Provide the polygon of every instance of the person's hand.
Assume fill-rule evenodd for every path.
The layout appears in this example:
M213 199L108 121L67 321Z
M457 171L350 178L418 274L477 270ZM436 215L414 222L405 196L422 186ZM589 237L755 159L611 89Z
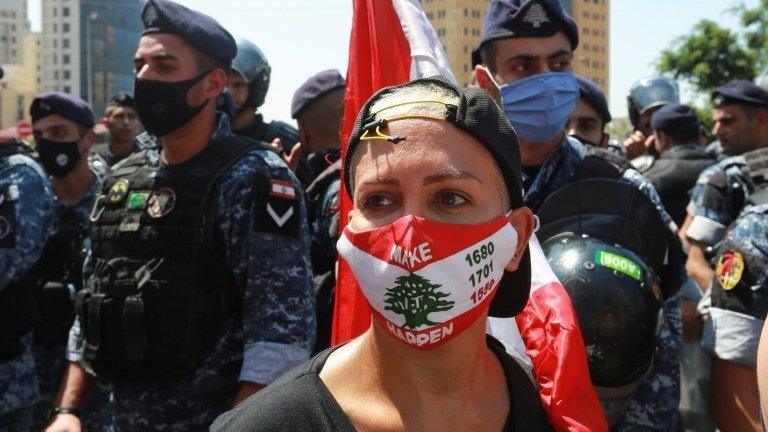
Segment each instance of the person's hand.
M623 144L627 160L631 160L644 154L647 152L646 143L654 136L647 137L640 131L635 131L632 135L625 140Z
M275 152L282 155L284 153L280 138L275 138L272 142L267 144L275 151Z
M49 424L45 431L46 432L81 432L81 423L80 419L76 416L71 414L57 414Z
M283 157L284 160L291 170L296 174L301 154L301 143L296 143L292 148L289 154L284 154Z

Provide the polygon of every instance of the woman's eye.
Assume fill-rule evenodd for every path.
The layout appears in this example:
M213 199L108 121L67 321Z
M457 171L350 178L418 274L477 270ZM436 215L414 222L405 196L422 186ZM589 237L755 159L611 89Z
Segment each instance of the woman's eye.
M464 204L468 202L468 200L458 194L454 193L443 193L438 196L438 204L445 206L459 206Z
M389 198L382 195L373 195L365 199L363 207L369 209L378 209L388 205L390 205L394 202Z

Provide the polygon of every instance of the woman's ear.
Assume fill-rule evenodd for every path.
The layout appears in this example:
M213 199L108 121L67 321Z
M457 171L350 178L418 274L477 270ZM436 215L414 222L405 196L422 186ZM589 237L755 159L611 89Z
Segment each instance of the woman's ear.
M509 221L516 230L518 235L518 243L515 251L515 255L505 268L506 271L512 272L517 270L521 259L528 245L528 241L538 227L537 219L528 207L521 207L512 211L508 218Z

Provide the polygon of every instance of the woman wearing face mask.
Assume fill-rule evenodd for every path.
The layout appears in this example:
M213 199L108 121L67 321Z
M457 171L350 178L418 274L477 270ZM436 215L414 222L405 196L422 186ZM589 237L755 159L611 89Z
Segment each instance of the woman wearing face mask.
M522 205L519 156L513 130L496 104L480 88L461 90L439 79L425 79L380 91L360 111L345 159L346 182L354 207L338 245L339 253L348 261L372 310L371 326L364 334L344 345L328 349L217 420L213 431L327 431L422 430L480 431L549 430L530 372L506 354L499 343L485 335L487 315L511 316L519 312L525 304L530 286L530 258L525 246L534 229L534 216Z

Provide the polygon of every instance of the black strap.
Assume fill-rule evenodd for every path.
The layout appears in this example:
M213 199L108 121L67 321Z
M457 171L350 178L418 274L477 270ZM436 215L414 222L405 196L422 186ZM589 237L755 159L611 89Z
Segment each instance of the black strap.
M125 349L128 359L132 361L136 361L144 359L148 344L146 334L146 328L144 318L144 303L140 294L130 296L125 299L123 310L123 323L125 334Z
M515 431L549 431L545 413L542 406L537 385L530 368L519 360L505 352L503 345L497 340L488 336L487 341L491 349L496 352L504 370L509 390L510 404L510 411L513 417L511 422Z
M307 196L312 200L315 195L320 193L325 190L327 185L331 182L339 178L340 178L341 165L342 161L339 159L322 171L306 189Z
M88 331L86 351L95 355L100 346L100 333L101 311L106 295L100 293L90 294L87 304L87 323Z
M592 178L609 178L616 179L620 178L627 169L631 168L631 164L623 157L607 150L593 146L585 146L586 155L574 177L574 181Z

